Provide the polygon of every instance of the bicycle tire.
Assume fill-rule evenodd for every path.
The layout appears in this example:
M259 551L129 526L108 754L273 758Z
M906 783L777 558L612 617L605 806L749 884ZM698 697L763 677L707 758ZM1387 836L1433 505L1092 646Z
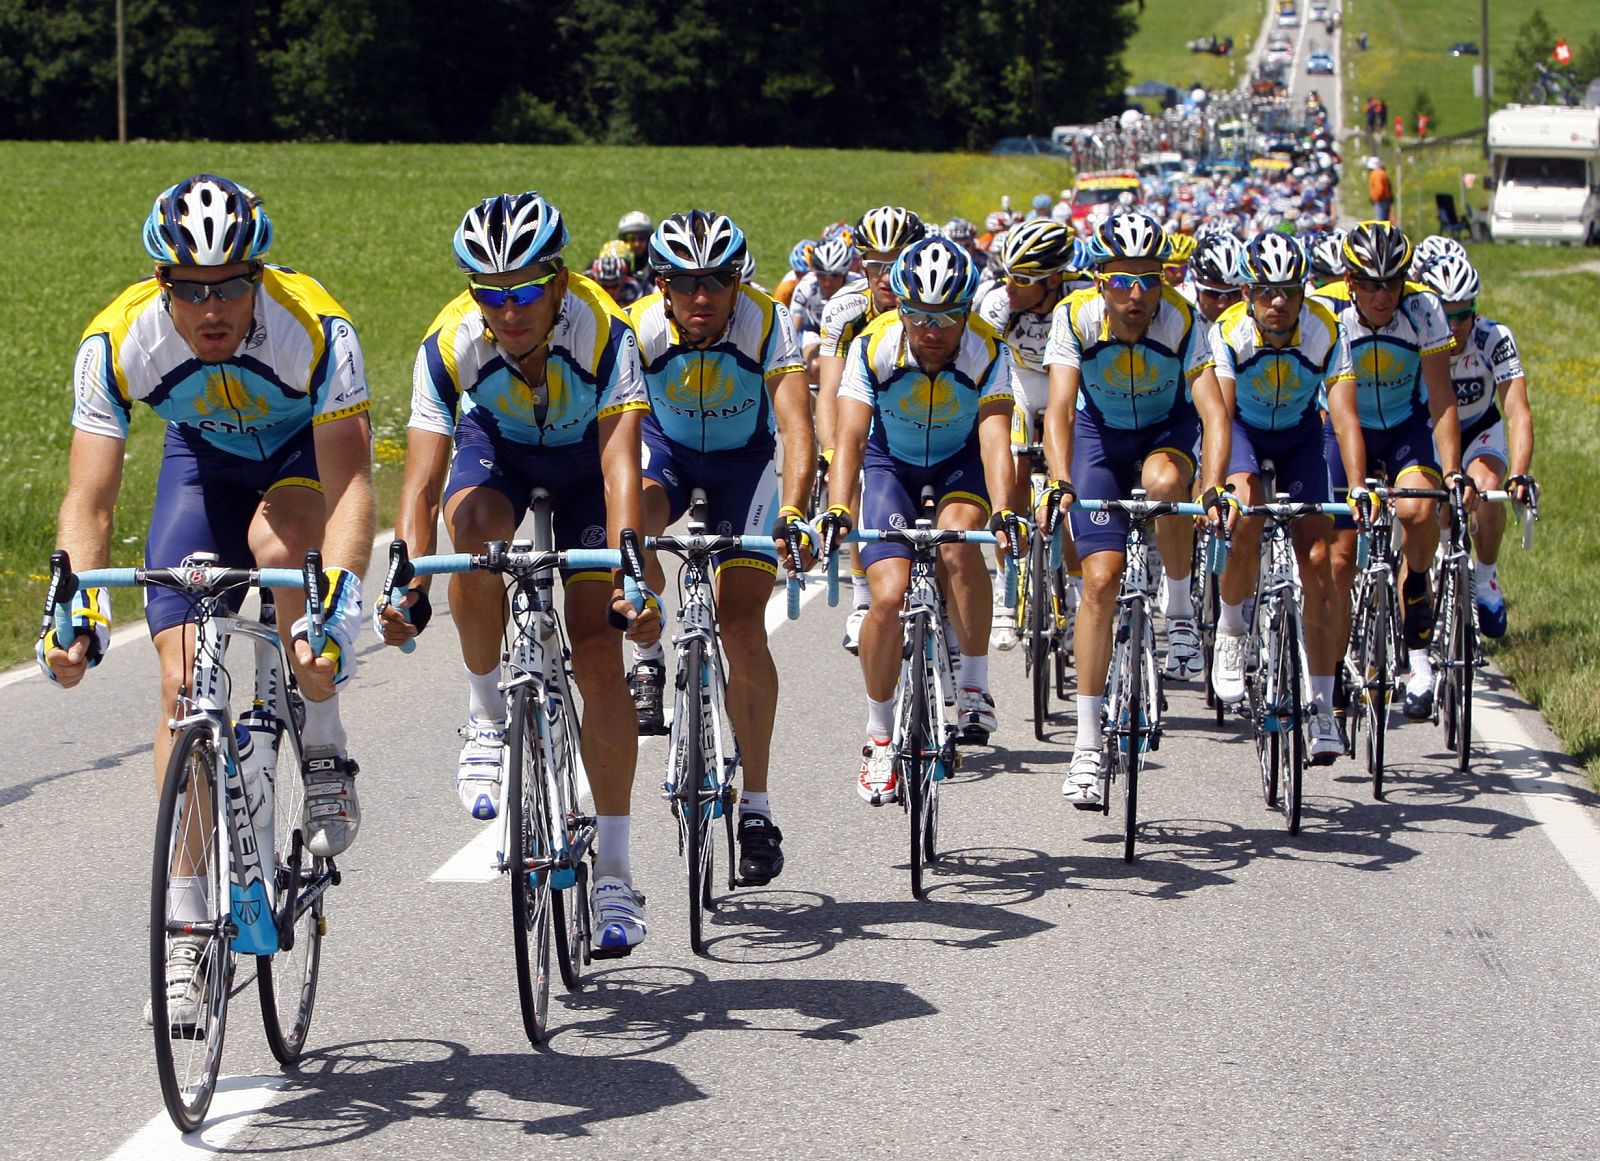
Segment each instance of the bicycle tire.
M1470 566L1463 564L1454 567L1447 582L1451 586L1450 635L1444 712L1448 746L1453 751L1458 771L1469 772L1471 757L1471 701L1474 646L1472 597L1467 580L1462 575Z
M1128 642L1122 658L1125 666L1125 727L1119 722L1120 743L1118 747L1124 814L1123 862L1134 862L1137 835L1137 815L1138 785L1143 737L1140 720L1147 714L1146 703L1151 693L1144 689L1144 666L1145 611L1136 604L1128 617Z
M314 1010L320 973L320 951L325 928L325 893L303 909L298 901L302 885L318 880L328 869L329 860L309 855L303 826L305 787L298 765L298 752L287 735L288 728L280 719L274 782L274 829L275 905L278 909L279 951L271 956L257 956L257 979L265 1034L274 1058L286 1066L295 1064L302 1055Z
M1288 834L1298 835L1301 823L1303 787L1305 765L1305 707L1302 697L1304 676L1302 668L1303 639L1298 616L1291 601L1282 605L1282 622L1279 633L1284 711L1282 716L1287 725L1284 738L1278 749L1280 760L1279 788L1280 806Z
M571 869L570 885L564 888L557 886L551 893L551 913L558 971L566 992L577 992L584 987L583 970L590 962L591 923L588 866L579 855ZM579 804L575 773L578 762L578 725L570 692L563 679L561 704L564 717L556 736L558 770L552 773L557 792L550 803L555 833L562 835L561 849L571 852Z
M1018 600L1025 602L1026 660L1031 680L1033 704L1034 734L1037 740L1045 741L1052 682L1054 678L1052 662L1053 655L1050 619L1053 615L1048 566L1048 543L1043 536L1035 536L1019 586Z
M213 744L211 723L198 721L183 728L175 737L160 797L152 865L150 943L151 1016L158 1075L164 1103L174 1124L183 1132L193 1132L204 1122L219 1077L235 958L228 944L222 901L230 899L229 870L231 846L223 833L216 796L221 792L222 758ZM171 938L181 933L181 922L167 915L178 852L191 852L184 861L193 864L196 850L216 929L208 936L198 958L206 980L202 995L203 1024L172 1026L165 984Z
M705 955L704 928L706 911L710 909L714 848L709 831L714 805L701 796L706 776L705 718L701 691L707 679L704 643L696 638L686 642L681 662L683 677L675 699L675 729L679 730L674 749L674 800L683 834L689 901L689 931L691 948L696 955Z
M927 662L927 623L920 616L913 621L901 689L910 688L909 731L903 739L902 749L906 757L904 791L908 797L911 894L918 899L924 898L926 850L924 831L924 814L928 810L926 769L930 740L927 735L928 715L928 694L925 675Z
M510 748L510 761L504 801L508 819L508 862L519 1006L525 1035L536 1046L545 1040L548 1026L550 967L554 933L550 869L529 870L529 860L550 858L556 848L550 810L547 778L537 722L543 698L538 686L525 685L513 690L508 713L507 743Z
M1390 647L1393 637L1392 621L1394 617L1393 590L1391 583L1382 583L1370 594L1371 608L1364 644L1365 648L1360 659L1364 686L1364 723L1367 728L1366 754L1373 799L1382 800L1384 791L1386 735L1393 682L1390 672L1392 665Z

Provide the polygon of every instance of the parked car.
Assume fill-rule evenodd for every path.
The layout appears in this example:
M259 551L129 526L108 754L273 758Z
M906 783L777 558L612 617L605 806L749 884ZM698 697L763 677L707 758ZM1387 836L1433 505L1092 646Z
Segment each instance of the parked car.
M1297 6L1289 0L1283 0L1278 10L1277 23L1279 27L1298 27L1300 22Z
M1453 57L1472 56L1480 55L1480 48L1475 42L1463 41L1451 45L1448 51Z
M1070 159L1071 155L1069 150L1047 138L1025 136L1000 138L991 149L991 155L1044 155Z
M1331 75L1335 72L1333 59L1330 51L1325 47L1319 47L1313 49L1308 55L1306 70L1309 75Z

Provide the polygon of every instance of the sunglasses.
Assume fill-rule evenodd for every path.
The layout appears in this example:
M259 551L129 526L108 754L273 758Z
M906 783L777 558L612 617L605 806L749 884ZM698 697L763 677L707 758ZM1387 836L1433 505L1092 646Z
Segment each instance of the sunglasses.
M1304 286L1299 284L1265 284L1249 286L1249 291L1252 301L1269 303L1281 297L1287 301L1291 301L1304 294Z
M900 306L899 311L901 319L909 326L919 329L933 328L938 329L956 328L964 324L967 311L963 308L941 312L933 312L916 309L908 306Z
M543 277L509 287L489 286L468 280L473 299L480 305L493 309L503 308L507 303L520 308L531 306L543 297L546 285L559 275L559 269Z
M162 279L162 286L169 294L187 303L200 306L210 297L216 297L219 302L231 302L243 298L253 290L260 280L259 271L216 282Z
M1471 304L1459 309L1445 312L1445 316L1449 322L1454 323L1469 321L1475 316L1475 304Z
M868 277L875 278L881 277L888 272L893 265L893 260L864 260L861 263L863 271Z
M1146 292L1156 291L1162 284L1165 278L1161 272L1151 272L1143 274L1114 273L1099 276L1103 286L1118 292L1130 292L1136 287Z
M1242 290L1238 288L1213 288L1197 283L1196 288L1199 294L1212 298L1230 301L1237 301L1242 295Z
M1050 274L1039 274L1033 275L1009 273L1005 277L1007 282L1020 287L1030 287L1044 282L1049 278Z
M1353 284L1356 289L1369 293L1377 293L1381 291L1399 292L1403 287L1406 278L1402 275L1386 280L1376 280L1364 278L1353 278Z
M704 287L714 291L727 290L739 276L739 272L733 268L694 274L687 273L671 275L665 279L666 285L673 293L683 295L692 295Z

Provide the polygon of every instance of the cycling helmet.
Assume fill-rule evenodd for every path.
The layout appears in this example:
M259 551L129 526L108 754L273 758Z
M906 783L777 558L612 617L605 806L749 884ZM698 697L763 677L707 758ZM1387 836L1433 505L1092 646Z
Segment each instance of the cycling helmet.
M555 260L569 241L569 234L559 211L534 190L519 194L506 194L486 199L466 213L454 236L454 256L458 266L467 273L504 273Z
M629 244L618 239L612 239L602 244L599 251L600 257L611 256L620 258L631 267L633 252Z
M890 271L890 286L897 299L914 307L945 311L969 306L975 297L980 274L963 247L942 237L915 242L900 253Z
M1254 236L1244 249L1244 258L1239 269L1241 280L1248 285L1301 285L1306 281L1309 271L1309 258L1303 245L1296 237L1275 231L1267 231Z
M1000 268L1008 274L1034 275L1055 273L1063 269L1071 258L1074 238L1071 230L1047 218L1037 218L1013 228L1006 233L1003 243L997 248Z
M1404 233L1392 223L1381 221L1367 221L1361 223L1349 232L1344 241L1342 252L1347 271L1355 276L1382 281L1386 281L1406 274L1412 254L1412 245Z
M1310 248L1311 269L1315 276L1326 278L1343 276L1345 268L1342 252L1344 237L1343 232L1333 232L1318 239Z
M642 211L635 210L625 213L618 222L617 233L619 237L629 234L642 233L648 234L653 230L654 224L650 216Z
M973 223L963 218L958 217L947 221L943 226L943 235L961 244L967 244L973 242L977 236L977 231Z
M1170 251L1165 261L1171 264L1181 264L1191 260L1197 247L1196 240L1190 234L1168 232Z
M811 269L811 262L813 251L817 245L816 241L809 239L803 239L794 246L790 252L788 260L791 270L798 274L803 274Z
M652 235L648 255L649 264L659 275L668 276L678 272L741 268L747 249L745 235L730 218L716 213L696 209L683 213L677 213L663 220Z
M924 237L944 237L942 227L932 222L924 223Z
M1419 280L1424 270L1432 263L1446 256L1454 256L1464 260L1469 260L1464 246L1455 239L1440 235L1429 235L1416 245L1410 269L1410 276L1415 280Z
M595 280L602 283L616 283L621 281L627 276L628 268L626 261L619 257L612 255L601 255L592 264L590 274Z
M820 237L820 241L828 241L842 237L848 243L853 244L853 235L850 223L843 221L837 221L826 227Z
M819 273L838 275L848 274L857 259L857 251L842 238L836 238L816 246L811 257L811 269Z
M1072 241L1070 254L1062 273L1068 277L1081 276L1092 270L1094 266L1093 250L1090 244L1083 239L1075 237Z
M1466 302L1476 299L1481 291L1481 281L1478 273L1467 258L1453 254L1443 254L1429 263L1422 273L1421 281L1445 302Z
M1095 265L1102 265L1121 259L1164 259L1169 251L1168 239L1160 224L1149 215L1135 211L1115 212L1096 228L1091 244Z
M880 252L896 252L926 237L926 229L918 214L900 207L882 206L866 212L857 222L852 233L856 244L862 250Z
M1243 246L1235 236L1224 231L1212 231L1199 242L1190 261L1190 269L1196 281L1212 287L1231 287L1240 285L1239 268L1244 256Z
M155 199L143 231L143 243L149 256L159 263L175 265L216 266L257 259L268 250L272 237L272 223L253 192L227 179L209 174L198 174L167 188Z
M757 267L756 260L747 248L740 267L742 281L749 282L753 280Z

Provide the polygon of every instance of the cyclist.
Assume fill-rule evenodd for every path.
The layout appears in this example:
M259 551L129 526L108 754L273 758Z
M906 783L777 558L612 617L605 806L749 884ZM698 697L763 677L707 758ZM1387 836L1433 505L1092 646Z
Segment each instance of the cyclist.
M1036 218L1008 231L997 255L1003 280L978 299L977 314L1003 337L1012 354L1015 403L1012 430L1013 442L1025 445L1042 439L1042 421L1049 390L1048 374L1043 362L1052 313L1063 297L1063 270L1072 257L1074 239L1071 229L1046 218ZM1015 607L1005 603L1005 585L995 585L991 646L1005 652L1019 643ZM1026 464L1016 462L1010 486L998 500L1001 506L1025 513L1029 508L1030 472ZM1075 557L1066 563L1076 569Z
M1166 283L1161 269L1169 246L1161 225L1138 211L1118 211L1096 228L1092 243L1098 289L1075 292L1056 308L1045 358L1051 389L1045 416L1045 445L1049 469L1064 500L1075 494L1097 499L1119 499L1141 485L1153 499L1187 501L1195 474L1194 449L1202 438L1206 488L1219 484L1227 458L1228 418L1210 363L1208 339L1189 304ZM1077 739L1063 794L1079 808L1097 808L1102 799L1101 712L1111 647L1112 616L1125 563L1126 518L1117 513L1072 513L1071 530L1085 573L1075 639L1078 672ZM1163 609L1169 634L1165 671L1178 678L1199 675L1203 665L1189 587L1194 525L1185 518L1168 517L1157 523L1156 539L1165 570Z
M628 247L630 274L647 285L651 274L648 256L648 246L654 224L649 214L634 209L623 214L619 220L617 230L617 238Z
M836 451L830 474L830 494L845 497L861 472L861 521L873 528L904 526L919 517L921 489L932 484L938 499L938 525L945 528L980 529L990 514L989 496L1005 497L1013 480L1008 428L1013 404L1010 356L991 326L969 315L979 278L965 248L942 237L909 244L895 260L888 279L898 308L878 315L852 344L840 392ZM891 752L893 703L901 653L900 610L910 578L910 549L878 542L861 548L873 597L861 629L859 651L870 708L857 793L874 806L897 800L898 789ZM991 584L979 545L961 543L942 549L944 587L960 650L956 714L965 737L987 739L998 726L987 674ZM833 504L823 519L842 531L855 523L849 502Z
M1359 470L1383 462L1397 487L1466 487L1471 481L1461 472L1460 435L1456 398L1450 382L1450 331L1437 295L1405 278L1413 247L1400 228L1386 221L1367 221L1350 230L1343 245L1346 279L1316 292L1336 312L1350 342L1364 445ZM1403 528L1406 573L1402 586L1405 640L1411 669L1403 704L1406 716L1418 721L1432 716L1432 668L1428 653L1434 617L1427 577L1440 536L1433 500L1407 499L1397 503L1396 515ZM1340 642L1348 642L1350 623L1349 595L1356 571L1356 531L1347 517L1336 522L1333 562ZM1336 498L1346 489L1346 475L1331 425L1325 425L1327 456ZM1349 481L1360 501L1361 479Z
M729 526L734 534L781 537L809 499L815 460L809 394L787 310L761 291L741 283L740 268L748 247L742 230L726 216L697 209L666 218L651 237L650 252L659 290L631 308L652 407L644 423L644 514L647 533L658 534L687 509L692 488L705 489L710 526ZM718 620L728 666L728 713L744 767L738 824L740 877L749 884L767 883L782 870L781 830L773 823L768 786L771 742L778 696L778 676L768 646L764 617L778 564L772 552L743 549L720 557L717 575ZM630 685L641 732L661 730L665 659L659 647L636 650ZM778 434L784 442L781 489L774 470ZM648 560L653 588L661 589L661 566Z
M976 226L970 221L964 218L957 217L945 222L942 228L944 236L966 249L969 257L981 272L986 264L987 254L978 244L979 236Z
M1422 282L1439 295L1452 336L1451 377L1460 417L1463 467L1479 492L1509 486L1525 504L1534 485L1529 474L1534 445L1533 425L1525 375L1510 328L1476 314L1475 302L1482 286L1479 274L1465 257L1447 253L1436 258L1423 270ZM1480 628L1488 638L1502 638L1507 628L1506 602L1497 575L1497 562L1506 522L1505 509L1494 503L1477 509L1473 523L1476 604Z
M855 337L880 314L895 310L897 301L889 277L895 259L905 248L926 236L926 229L918 214L901 207L881 206L863 213L852 232L865 282L840 292L830 299L824 310L818 360L818 390L816 400L816 431L824 457L831 456L836 446L835 423L837 393L845 370L847 350ZM853 654L857 652L861 625L872 597L858 549L851 547L853 608L847 618L843 647ZM834 492L830 495L853 507L860 495L853 484L846 493Z
M1164 261L1163 272L1169 285L1180 290L1190 281L1190 262L1197 248L1197 241L1191 234L1169 232L1170 253Z
M615 254L602 254L591 265L589 275L611 298L618 306L624 308L641 297L641 290L638 284L629 274L627 260Z
M800 282L811 269L811 255L818 243L811 239L803 239L791 249L788 259L788 269L771 293L771 297L787 306L791 303L792 297Z
M790 309L809 383L817 383L818 352L821 340L822 316L825 304L842 289L857 267L858 253L845 237L836 237L816 245L811 256L810 269L801 279L793 292Z
M1328 304L1306 297L1309 257L1299 240L1271 231L1253 237L1240 270L1249 299L1226 310L1210 335L1216 378L1233 417L1228 482L1245 506L1263 502L1261 463L1270 458L1276 465L1276 490L1299 503L1327 503L1331 497L1319 405L1324 399L1348 470L1360 470L1355 449L1361 438L1348 342ZM1335 674L1341 651L1332 612L1331 517L1311 514L1296 521L1292 532L1302 585L1303 620L1312 697L1309 715L1312 763L1330 764L1343 748L1333 713ZM1212 685L1221 701L1235 703L1244 697L1245 600L1255 591L1262 518L1244 517L1233 534L1233 549L1222 577Z
M1228 233L1211 233L1199 242L1190 263L1192 278L1178 292L1192 303L1208 325L1216 322L1225 310L1241 300L1243 291L1237 274L1243 257L1243 247L1236 237Z
M1342 251L1344 236L1343 231L1332 231L1322 236L1312 243L1310 250L1310 270L1313 289L1320 290L1343 279L1345 272Z
M305 700L304 745L308 848L318 856L342 854L358 834L361 814L339 706L340 688L354 672L361 619L361 573L369 559L373 527L368 386L360 342L347 312L310 276L263 262L274 232L260 197L227 178L200 173L167 188L154 200L142 236L155 272L124 290L88 325L75 356L73 428L68 484L58 517L58 542L77 570L107 567L133 404L142 401L168 423L145 553L146 567L171 567L195 552L212 552L226 565L299 568L308 549L320 547L328 570L328 642L317 656L305 641L304 620L280 627ZM159 713L153 751L158 786L168 766L177 698L192 672L192 610L182 594L152 588L144 608L162 674ZM37 644L38 661L52 681L71 689L97 664L109 642L112 609L106 589L94 589L73 598L74 639L59 642L53 628ZM174 1024L194 1023L203 991L202 940L174 940L167 971ZM204 881L174 879L178 918L207 915ZM304 595L286 590L276 594L278 609L293 609Z
M556 548L616 546L624 529L640 529L640 426L647 405L634 336L622 311L593 281L565 267L561 256L570 236L560 211L535 191L490 197L467 211L454 235L453 255L468 284L434 319L416 355L405 480L395 532L416 555L433 552L440 507L457 552L482 553L488 541L512 539L538 486L551 494ZM608 572L564 574L565 620L571 643L573 672L583 699L582 757L593 789L597 818L593 942L599 955L625 954L646 935L642 898L634 889L629 846L630 804L637 736L607 726L631 710L610 614L634 618L618 581ZM470 695L456 779L457 796L473 819L494 819L501 777L507 709L500 662L506 617L503 582L493 572L477 571L453 575L449 593ZM431 615L430 578L417 578L407 599L410 623L392 607L378 621L387 643L398 645L422 631ZM659 633L659 616L651 612L633 619L628 635L649 640Z

